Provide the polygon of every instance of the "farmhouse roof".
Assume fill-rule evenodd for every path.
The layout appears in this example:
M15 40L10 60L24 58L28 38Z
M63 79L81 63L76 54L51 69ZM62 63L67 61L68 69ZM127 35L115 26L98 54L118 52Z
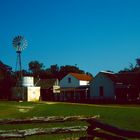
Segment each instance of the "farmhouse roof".
M72 73L68 73L77 79L80 80L86 81L90 81L94 78L92 76L85 74Z

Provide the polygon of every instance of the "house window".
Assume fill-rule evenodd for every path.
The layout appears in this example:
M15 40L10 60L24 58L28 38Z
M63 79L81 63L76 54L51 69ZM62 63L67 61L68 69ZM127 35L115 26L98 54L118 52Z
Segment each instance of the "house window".
M99 93L102 98L104 95L104 90L103 86L100 86L99 89Z
M68 78L68 83L71 83L71 78Z

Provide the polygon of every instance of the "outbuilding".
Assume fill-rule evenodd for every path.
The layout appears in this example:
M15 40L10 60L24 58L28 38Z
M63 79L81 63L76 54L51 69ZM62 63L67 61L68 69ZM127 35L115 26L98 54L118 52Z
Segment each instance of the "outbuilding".
M106 99L107 100L114 100L116 98L115 89L115 85L117 78L115 74L114 73L102 71L103 72L99 72L91 82L90 85L90 99L93 100L102 100Z
M109 72L103 71L101 72L100 72L95 76L94 80L91 81L90 88L90 99L93 100L108 100L120 102L136 101L140 100L140 85L139 87L140 79L140 73L131 72L121 73L117 73L117 74Z

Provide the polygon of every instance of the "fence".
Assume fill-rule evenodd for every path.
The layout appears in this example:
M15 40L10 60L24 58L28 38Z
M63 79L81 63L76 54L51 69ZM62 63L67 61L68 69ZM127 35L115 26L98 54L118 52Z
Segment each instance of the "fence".
M24 138L27 136L35 135L48 134L54 134L67 133L80 132L87 131L87 136L79 138L79 140L94 140L95 137L102 138L108 140L127 140L128 138L135 139L140 139L140 131L134 131L122 129L108 124L102 122L96 119L100 117L97 115L98 116L89 117L81 116L77 116L59 117L54 117L56 116L48 117L39 117L35 118L19 119L0 119L0 125L13 124L25 124L48 123L57 123L61 122L61 123L69 121L75 122L76 121L85 121L89 123L90 124L87 128L87 126L75 126L60 128L61 127L53 128L35 128L23 130L17 130L19 129L13 130L0 130L0 139L15 138Z
M101 122L95 119L89 119L91 120L87 120L87 121L90 125L87 130L87 135L86 137L82 137L78 140L92 140L96 137L101 138L108 140L127 140L128 138L132 138L130 139L135 138L136 140L136 138L140 139L140 131L134 131L122 129L108 124Z
M86 121L95 118L99 117L98 115L96 116L91 117L81 116L66 116L68 117L58 116L42 117L38 117L22 119L0 119L0 126L3 127L3 125L16 125L21 124L19 125L30 124L46 124L46 128L41 128L41 126L38 128L25 129L23 130L17 128L12 130L0 130L0 139L17 138L24 138L28 136L36 135L49 134L57 134L70 133L81 132L85 132L87 130L87 126L79 126L61 127L49 128L47 127L47 123L56 123L71 122L82 121Z

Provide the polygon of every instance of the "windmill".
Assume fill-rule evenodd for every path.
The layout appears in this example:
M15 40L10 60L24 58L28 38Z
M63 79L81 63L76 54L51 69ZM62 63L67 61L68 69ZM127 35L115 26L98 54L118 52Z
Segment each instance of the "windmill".
M17 56L16 65L16 71L18 71L18 74L19 72L17 79L18 77L19 82L22 78L22 70L21 55L22 51L27 47L27 42L24 37L19 35L20 36L17 36L14 38L12 43L14 48L16 49Z
M14 48L16 49L17 57L16 63L16 67L15 71L17 72L16 79L17 77L17 83L15 87L13 87L12 93L12 97L14 100L25 101L39 101L41 95L40 92L40 87L34 86L34 78L31 76L24 76L23 78L22 73L22 67L21 54L23 50L27 47L27 43L26 39L22 36L19 35L14 38L12 43Z

